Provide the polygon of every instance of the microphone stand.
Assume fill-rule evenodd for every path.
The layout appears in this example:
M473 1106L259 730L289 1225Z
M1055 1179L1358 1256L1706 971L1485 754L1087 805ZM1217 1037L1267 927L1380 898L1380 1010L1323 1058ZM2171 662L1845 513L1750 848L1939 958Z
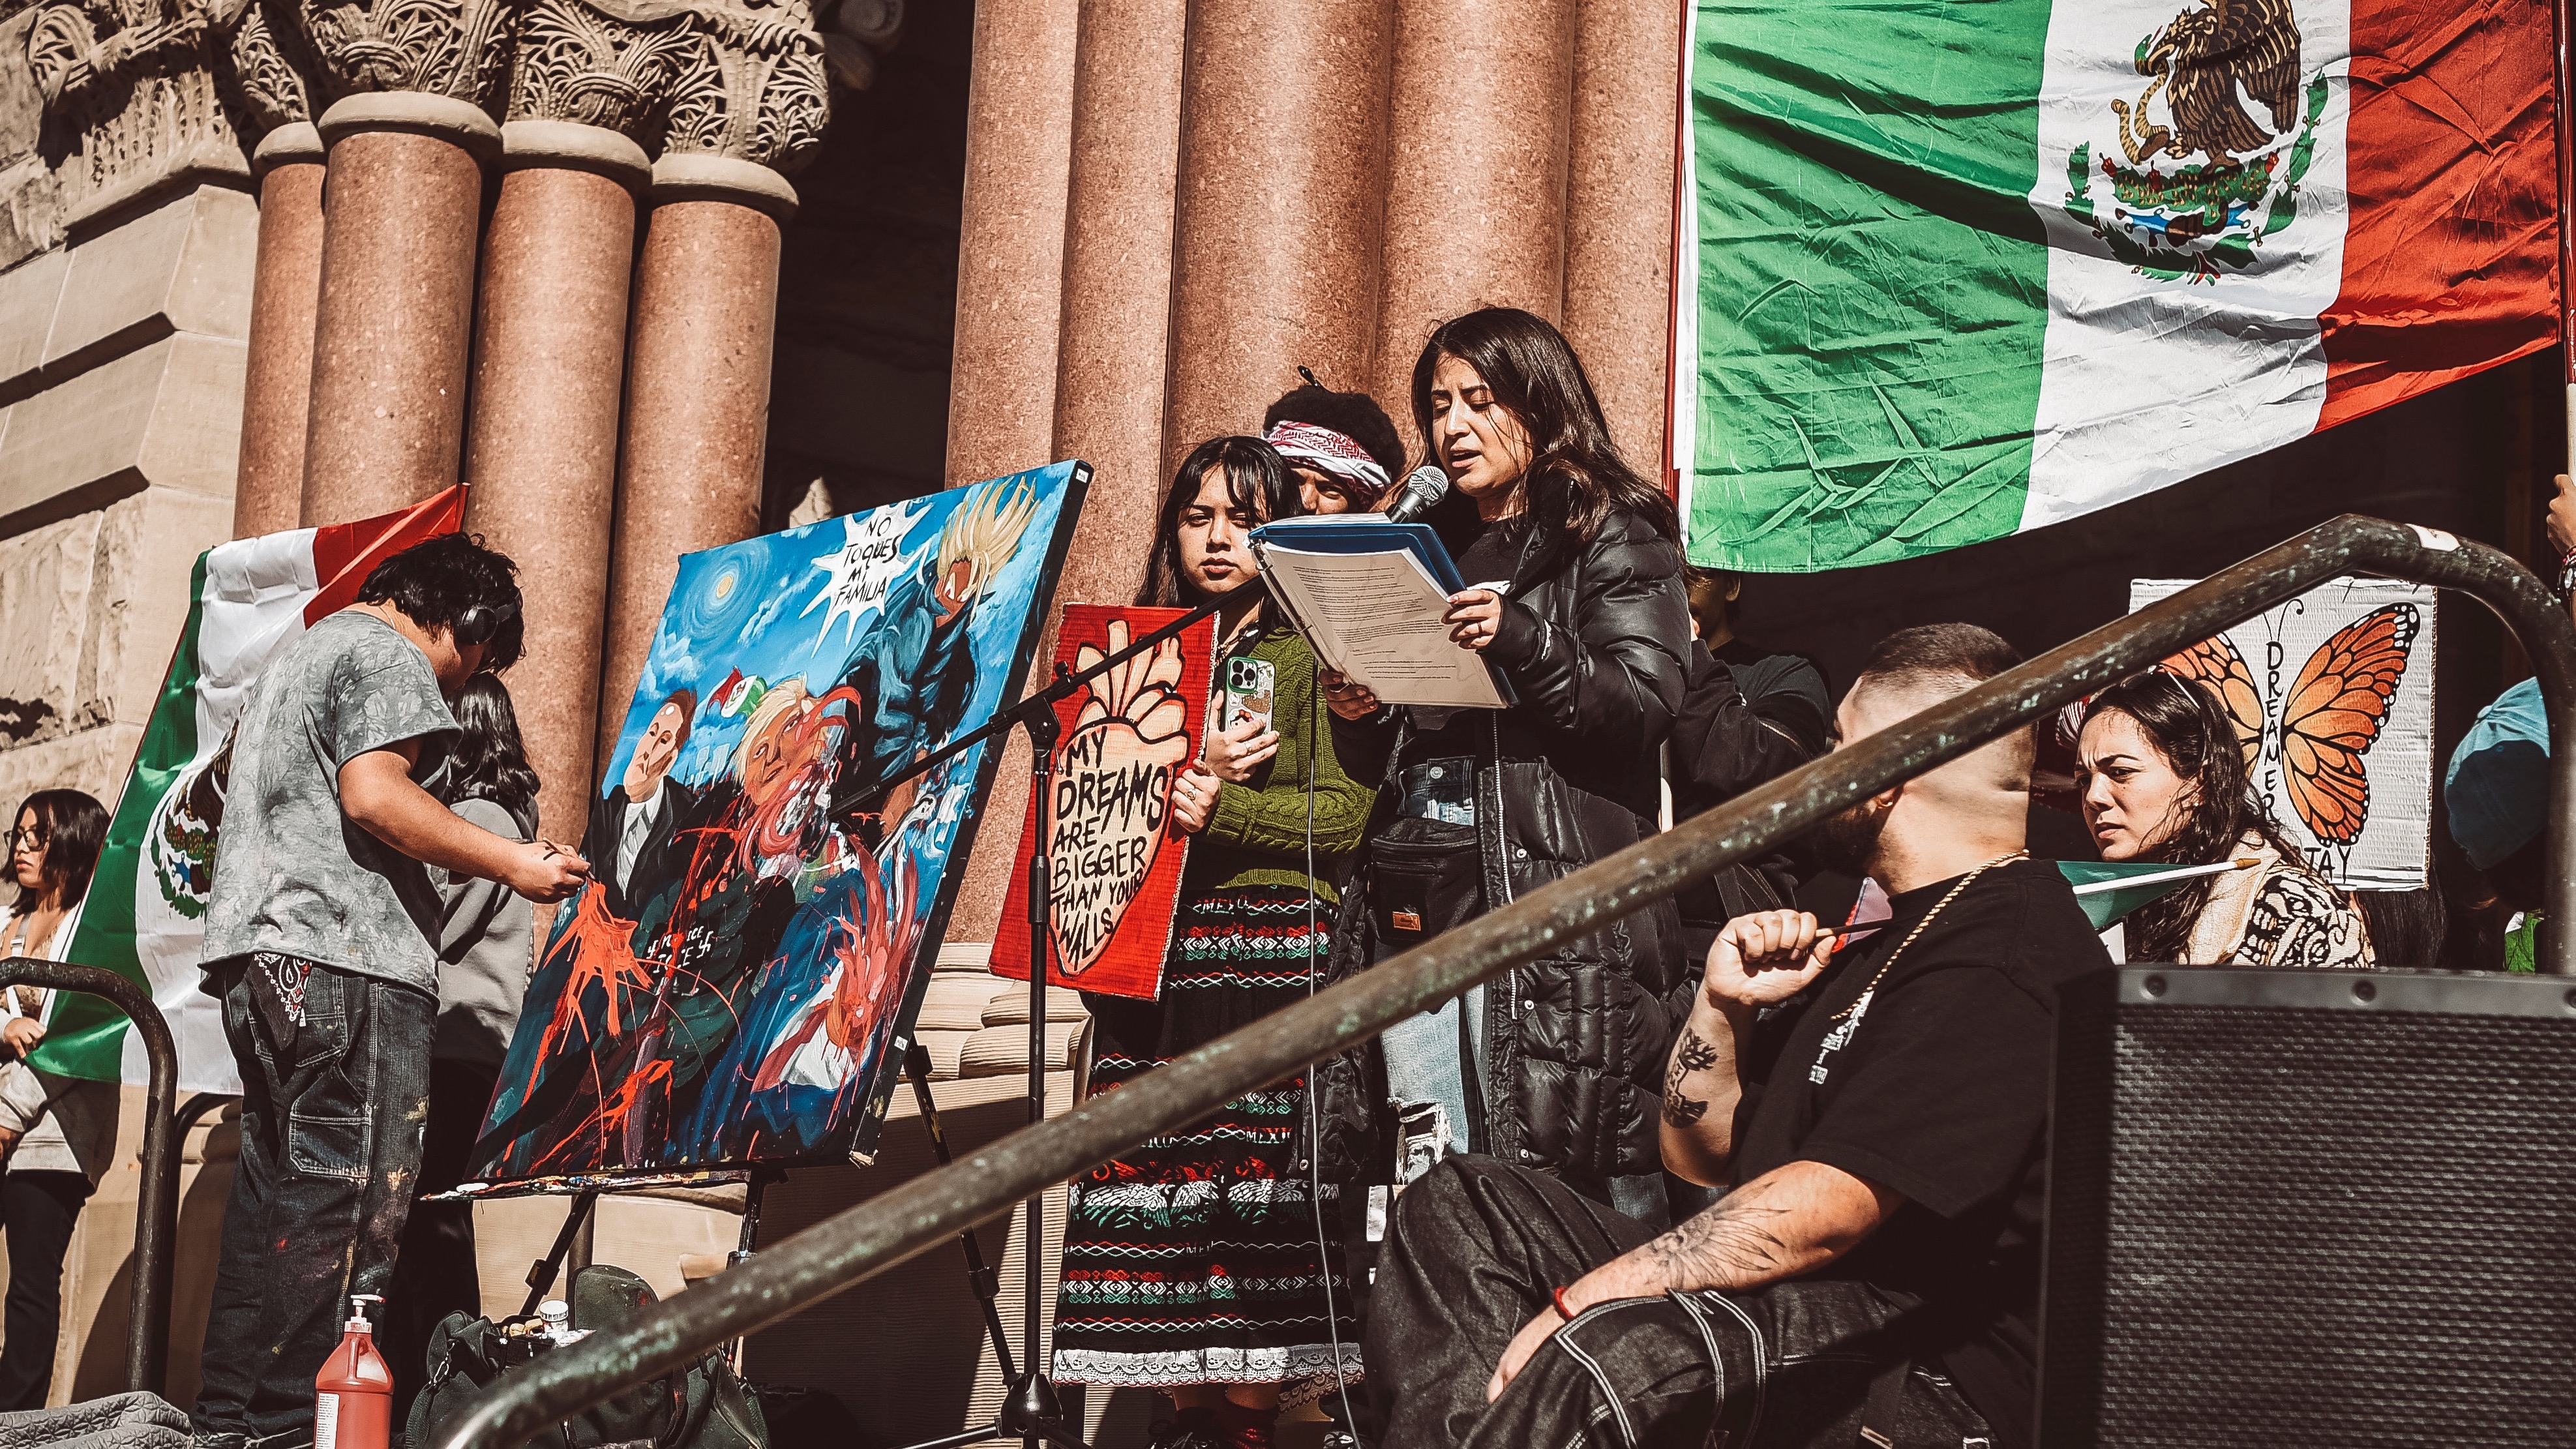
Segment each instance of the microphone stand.
M1027 1114L1032 1126L1045 1118L1046 999L1051 921L1050 803L1053 771L1052 752L1062 732L1056 706L1114 667L1147 652L1220 611L1245 589L1266 590L1266 580L1257 572L1235 591L1207 602L1077 672L1058 661L1051 683L1017 702L1005 705L984 725L927 754L879 784L870 784L866 798L876 799L979 744L1005 736L1014 727L1025 728L1031 741L1030 791L1038 816L1028 877L1030 1036ZM1025 1201L1022 1365L992 1425L935 1440L916 1449L961 1445L996 1438L1017 1438L1029 1449L1044 1443L1063 1449L1088 1449L1064 1415L1061 1396L1045 1368L1041 1339L1043 1316L1043 1195ZM837 818L863 812L844 806L832 811Z

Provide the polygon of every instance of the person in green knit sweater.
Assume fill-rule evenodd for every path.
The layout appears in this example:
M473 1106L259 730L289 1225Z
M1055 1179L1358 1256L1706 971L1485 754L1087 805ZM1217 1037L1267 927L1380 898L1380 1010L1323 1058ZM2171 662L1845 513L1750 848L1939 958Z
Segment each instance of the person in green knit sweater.
M1307 994L1324 966L1342 871L1368 817L1374 790L1351 780L1336 762L1307 643L1268 610L1248 552L1251 527L1302 511L1296 478L1276 450L1254 437L1222 437L1200 445L1183 464L1163 505L1140 606L1195 606L1221 596L1217 681L1232 657L1266 661L1275 680L1270 719L1207 734L1202 758L1174 785L1170 829L1192 838L1158 1001L1085 995L1097 1027L1093 1090L1110 1089ZM1306 1083L1302 1074L1231 1101L1208 1120L1150 1143L1074 1181L1066 1232L1052 1372L1062 1382L1155 1388L1172 1398L1176 1412L1153 1428L1156 1449L1267 1449L1284 1392L1323 1391L1360 1375L1352 1289L1319 1221L1339 1222L1331 1182L1317 1194L1300 1159Z

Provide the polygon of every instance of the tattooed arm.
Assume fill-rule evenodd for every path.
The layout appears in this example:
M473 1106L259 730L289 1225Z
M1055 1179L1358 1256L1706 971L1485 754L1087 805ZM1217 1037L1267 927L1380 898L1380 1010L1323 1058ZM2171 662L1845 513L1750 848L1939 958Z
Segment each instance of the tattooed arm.
M1733 1120L1743 1087L1737 1071L1738 1048L1760 1006L1784 1000L1811 982L1830 958L1830 946L1812 914L1775 910L1732 919L1713 943L1704 970L1703 987L1676 1043L1666 1075L1660 1136L1663 1163L1676 1175L1706 1186L1727 1182Z
M1798 1160L1766 1173L1672 1230L1589 1273L1564 1289L1564 1305L1576 1314L1600 1302L1705 1289L1744 1290L1814 1270L1849 1252L1902 1205L1901 1195L1832 1166ZM1487 1389L1487 1401L1495 1400L1563 1320L1552 1305L1534 1317L1508 1347Z

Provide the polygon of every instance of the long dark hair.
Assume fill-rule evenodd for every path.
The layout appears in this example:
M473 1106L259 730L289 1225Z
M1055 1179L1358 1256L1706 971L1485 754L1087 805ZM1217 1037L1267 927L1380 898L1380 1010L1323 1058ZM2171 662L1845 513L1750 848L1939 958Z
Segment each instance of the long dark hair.
M1181 513L1197 499L1209 471L1222 469L1230 502L1265 522L1300 515L1305 511L1295 475L1278 452L1262 439L1237 435L1212 438L1195 447L1179 468L1160 508L1145 577L1134 602L1140 607L1196 607L1207 598L1189 582L1180 567L1177 537Z
M45 858L41 886L33 891L21 886L12 907L23 914L40 906L43 895L50 891L67 908L81 901L89 885L109 826L109 814L97 799L76 789L50 789L30 794L10 818L11 847L19 820L32 811L44 838Z
M2123 679L2092 698L2086 717L2110 710L2131 718L2176 775L2194 786L2183 817L2169 836L2146 853L2146 858L2179 866L2214 864L2231 857L2246 834L2255 834L2292 865L2304 864L2304 856L2283 838L2251 794L2246 761L2230 720L2216 698L2204 688L2159 669ZM2213 882L2206 877L2194 880L2127 916L2130 959L2144 961L2177 961L2187 947L2193 925L2208 904Z
M449 794L454 802L477 798L495 801L525 829L533 829L536 821L535 801L541 781L526 759L521 733L507 688L492 674L478 672L459 692L451 707L460 727L451 758Z
M1533 453L1524 476L1531 525L1547 562L1576 543L1590 543L1615 510L1623 508L1640 515L1668 541L1680 542L1679 516L1671 499L1626 463L1612 439L1597 396L1571 346L1555 327L1532 313L1514 308L1488 308L1442 323L1428 339L1412 373L1412 411L1429 463L1439 462L1431 395L1438 359L1453 355L1474 368L1500 406L1510 411L1528 433Z

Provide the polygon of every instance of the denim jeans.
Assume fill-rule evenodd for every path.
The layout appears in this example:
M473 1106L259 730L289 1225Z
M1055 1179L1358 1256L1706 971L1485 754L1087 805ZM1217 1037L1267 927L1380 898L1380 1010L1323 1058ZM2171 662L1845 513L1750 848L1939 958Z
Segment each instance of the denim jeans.
M244 1089L240 1155L227 1209L202 1362L202 1388L192 1416L200 1446L280 1449L312 1438L316 1375L341 1336L352 1293L384 1293L419 1180L436 1000L415 988L276 955L256 955L209 968Z
M1491 1406L1483 1392L1505 1348L1527 1322L1550 1307L1552 1291L1654 1236L1652 1231L1542 1174L1472 1155L1447 1159L1402 1194L1380 1256L1365 1342L1366 1379L1384 1446L1462 1449L1699 1449L1850 1449L1859 1444L1864 1405L1881 1374L1907 1357L1892 1342L1914 1301L1856 1281L1796 1279L1744 1293L1694 1292L1597 1304L1560 1328ZM1874 1425L1899 1449L1986 1449L1990 1430L1955 1387L1919 1365L1905 1372L1892 1418Z

